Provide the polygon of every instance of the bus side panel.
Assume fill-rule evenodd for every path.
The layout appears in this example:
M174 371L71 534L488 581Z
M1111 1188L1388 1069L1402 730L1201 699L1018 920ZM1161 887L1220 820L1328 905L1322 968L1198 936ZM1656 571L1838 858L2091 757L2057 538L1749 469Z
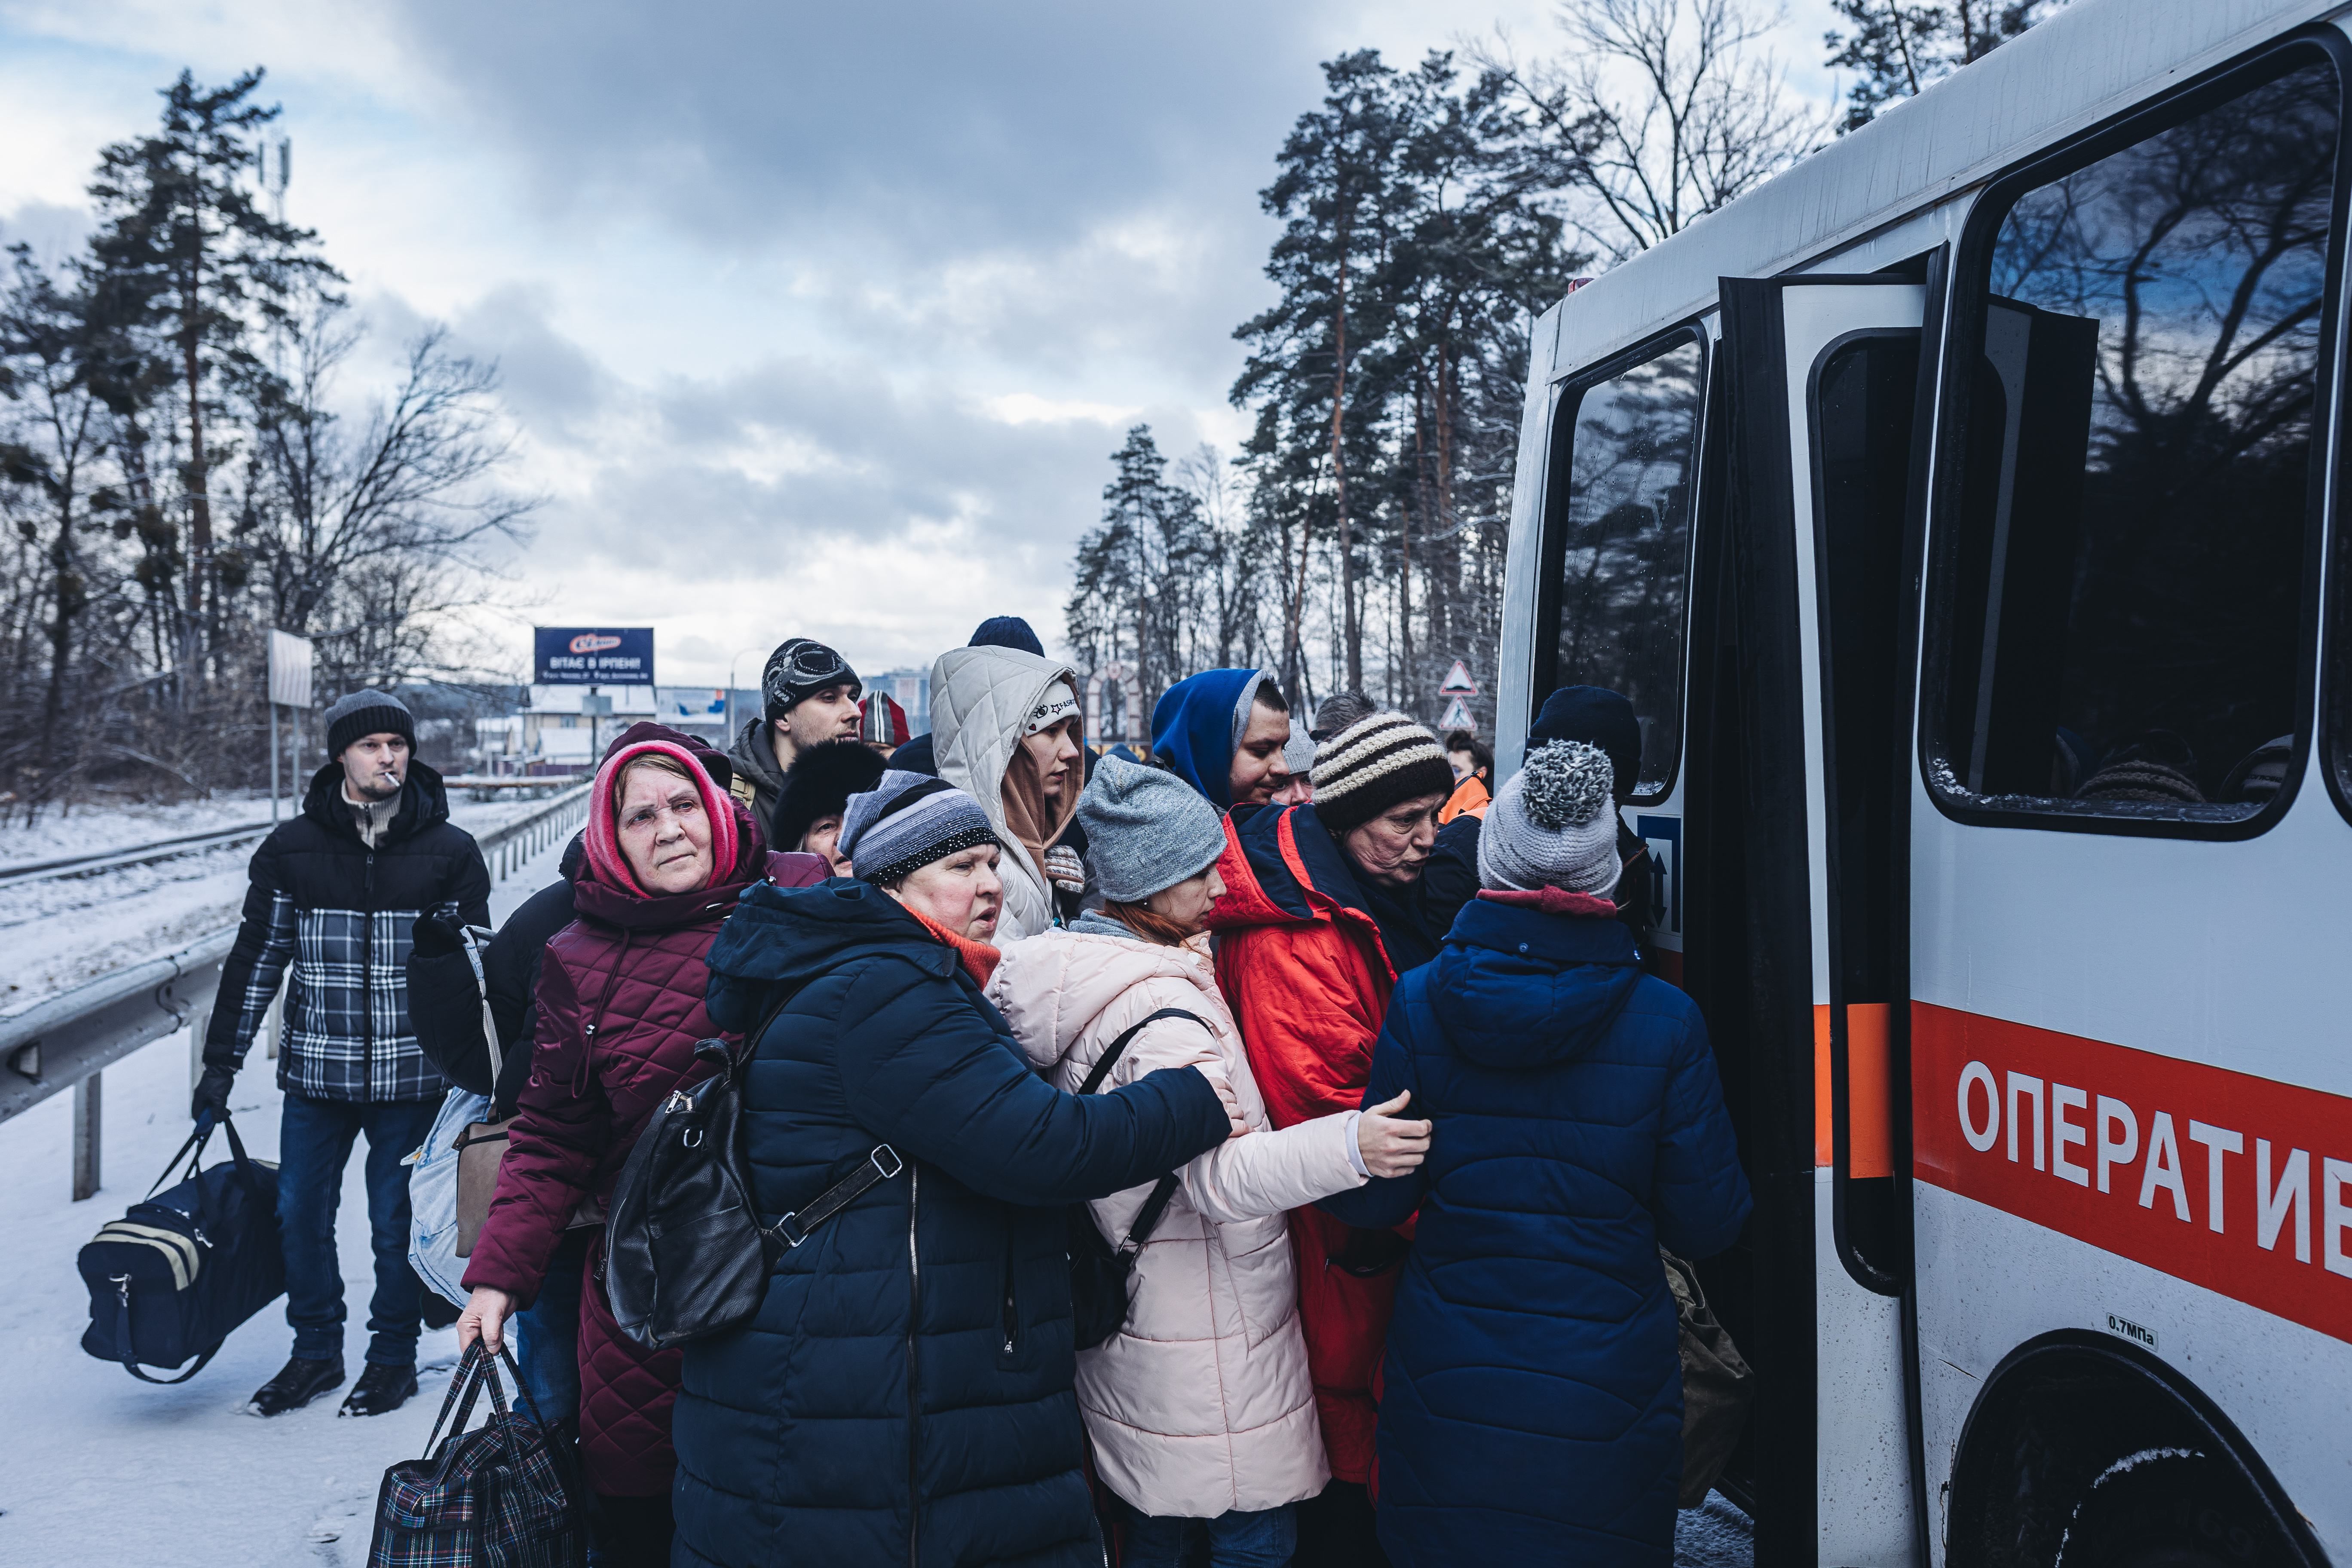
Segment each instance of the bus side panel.
M1908 1453L1902 1383L1899 1300L1866 1290L1853 1281L1836 1252L1831 1169L1816 1171L1814 1237L1818 1356L1816 1373L1819 1410L1817 1468L1819 1563L1848 1568L1909 1568L1913 1557Z

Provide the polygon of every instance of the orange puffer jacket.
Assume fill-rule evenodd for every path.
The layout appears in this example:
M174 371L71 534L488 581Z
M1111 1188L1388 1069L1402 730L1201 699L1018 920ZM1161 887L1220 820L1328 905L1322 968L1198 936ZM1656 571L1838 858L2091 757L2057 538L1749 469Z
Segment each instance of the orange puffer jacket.
M1395 976L1374 919L1366 910L1346 860L1309 805L1238 810L1226 819L1227 847L1217 867L1227 891L1212 910L1218 983L1240 1027L1268 1117L1277 1129L1360 1106ZM1299 1281L1300 1316L1331 1472L1339 1479L1368 1485L1372 1473L1380 1363L1411 1222L1393 1232L1355 1230L1316 1208L1299 1208L1288 1215Z

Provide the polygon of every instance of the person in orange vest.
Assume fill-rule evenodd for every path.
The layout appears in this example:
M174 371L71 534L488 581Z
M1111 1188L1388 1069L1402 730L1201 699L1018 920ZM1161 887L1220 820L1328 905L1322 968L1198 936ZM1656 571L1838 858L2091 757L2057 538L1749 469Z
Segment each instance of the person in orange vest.
M1444 741L1447 759L1457 785L1438 816L1441 826L1465 814L1483 819L1492 798L1493 752L1467 729L1449 731Z

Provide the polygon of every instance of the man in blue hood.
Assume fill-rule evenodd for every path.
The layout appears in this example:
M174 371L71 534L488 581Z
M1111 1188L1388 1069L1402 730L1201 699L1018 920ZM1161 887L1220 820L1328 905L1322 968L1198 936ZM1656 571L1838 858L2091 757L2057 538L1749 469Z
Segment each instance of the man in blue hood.
M1291 771L1284 753L1290 736L1289 707L1272 671L1251 668L1221 668L1196 674L1170 688L1155 705L1152 724L1152 752L1219 809L1266 804L1290 782Z

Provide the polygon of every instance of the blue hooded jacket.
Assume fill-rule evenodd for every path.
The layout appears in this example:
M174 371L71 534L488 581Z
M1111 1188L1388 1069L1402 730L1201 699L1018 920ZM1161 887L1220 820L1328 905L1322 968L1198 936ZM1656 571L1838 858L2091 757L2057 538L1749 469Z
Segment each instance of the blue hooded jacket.
M1221 811L1231 809L1230 775L1237 738L1237 721L1244 701L1252 697L1266 673L1258 668L1222 668L1201 672L1170 687L1155 705L1152 719L1152 752Z
M740 1127L759 1210L770 1217L798 1210L888 1142L905 1164L775 1260L760 1311L745 1327L688 1345L674 1423L677 1565L909 1564L911 1568L1099 1568L1103 1554L1082 1469L1083 1435L1076 1401L1064 1205L1146 1183L1222 1142L1231 1127L1208 1080L1190 1068L1157 1071L1118 1091L1066 1096L1037 1076L958 957L886 893L838 878L805 889L751 888L709 952L710 1016L722 1029L751 1032Z
M1374 1052L1365 1106L1412 1091L1409 1114L1434 1119L1430 1155L1419 1171L1322 1201L1321 1206L1354 1226L1391 1226L1419 1211L1415 1237L1389 1331L1378 1436L1381 1542L1400 1568L1481 1562L1664 1567L1671 1562L1681 1460L1682 1395L1675 1311L1657 1247L1704 1258L1732 1244L1752 1206L1700 1013L1684 993L1641 972L1632 937L1602 900L1584 915L1479 899L1463 909L1438 958L1400 981Z

